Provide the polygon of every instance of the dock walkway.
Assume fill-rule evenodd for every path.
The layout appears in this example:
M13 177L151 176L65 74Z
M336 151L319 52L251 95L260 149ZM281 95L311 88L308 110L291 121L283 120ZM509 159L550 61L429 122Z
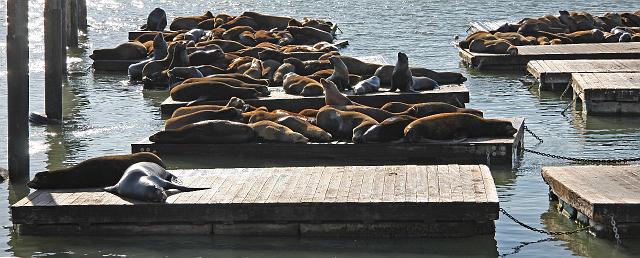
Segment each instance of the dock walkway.
M612 238L611 216L615 221L621 238L640 238L640 166L567 166L565 167L542 167L542 176L549 186L552 194L558 198L562 212L570 218L584 224L594 226L592 232L601 237Z
M459 49L459 55L464 63L479 70L509 70L524 71L528 62L534 60L565 60L588 59L640 59L640 42L629 42L625 43L602 43L580 44L550 45L518 46L518 55L479 53L470 52L468 49Z
M279 168L183 170L170 171L181 179L183 184L194 187L210 187L211 189L170 195L166 203L151 203L128 200L97 189L63 190L38 190L11 206L12 220L19 234L113 234L120 235L153 233L158 234L269 235L316 236L451 237L459 237L483 234L494 234L499 205L495 185L489 169L482 165L440 165L436 166L414 166Z
M560 91L565 90L570 83L572 73L640 73L640 60L611 59L603 60L586 60L536 60L530 61L527 65L527 71L537 79L540 83L539 90L545 90Z

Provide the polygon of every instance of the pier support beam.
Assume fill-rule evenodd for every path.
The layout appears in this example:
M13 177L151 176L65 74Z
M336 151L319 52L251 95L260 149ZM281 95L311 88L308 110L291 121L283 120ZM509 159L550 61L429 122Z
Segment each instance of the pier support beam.
M66 16L67 38L67 46L71 48L78 48L78 9L77 0L66 0Z
M27 182L29 176L29 125L28 121L29 101L29 65L28 30L28 1L20 0L7 0L7 19L8 25L6 46L7 56L8 109L8 161L10 178L13 183Z
M83 32L87 34L88 28L87 15L87 11L86 0L77 0L77 6L78 13L77 18L78 16L78 29Z
M66 63L66 53L60 50L64 48L64 18L63 14L64 0L47 0L45 4L44 19L44 28L45 52L45 112L48 119L62 121L62 86L64 70L60 63Z

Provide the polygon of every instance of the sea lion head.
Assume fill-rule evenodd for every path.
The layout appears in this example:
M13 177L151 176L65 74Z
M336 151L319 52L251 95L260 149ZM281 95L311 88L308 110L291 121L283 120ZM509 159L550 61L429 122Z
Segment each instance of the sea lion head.
M64 180L64 176L63 174L59 174L53 173L46 171L42 171L44 172L39 172L35 174L34 178L30 181L27 184L28 187L34 189L41 189L52 188L56 186L58 181Z
M398 52L398 60L397 65L404 65L408 66L408 57L405 53L401 52Z

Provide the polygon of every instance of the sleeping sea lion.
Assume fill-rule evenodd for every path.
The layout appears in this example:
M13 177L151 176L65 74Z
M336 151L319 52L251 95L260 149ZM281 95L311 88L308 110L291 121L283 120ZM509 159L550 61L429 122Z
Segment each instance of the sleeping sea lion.
M416 120L416 118L411 116L402 115L398 116L394 116L384 120L378 124L371 127L365 132L360 140L364 143L383 142L387 142L396 141L402 139L404 135L404 130L407 125Z
M214 17L212 13L208 10L204 15L200 16L187 16L177 17L171 22L170 26L170 30L174 31L183 30L190 30L196 28L200 22L201 22Z
M103 188L103 190L121 197L129 198L142 201L159 202L164 202L167 197L166 190L175 189L184 192L208 189L210 188L195 188L183 186L169 181L165 179L171 174L162 167L155 163L149 162L140 162L132 165L126 170L119 181L115 185Z
M511 122L497 119L487 119L470 114L464 113L442 113L418 119L409 124L404 131L404 139L408 142L418 142L423 139L432 140L447 140L462 139L478 137L512 137L517 131L513 126Z
M293 131L287 127L274 122L272 121L265 120L249 124L249 125L255 132L259 139L267 141L277 142L284 143L306 143L310 140L299 133Z
M148 152L142 152L133 154L104 156L93 158L83 161L76 165L68 168L58 170L41 172L37 173L31 181L27 183L27 186L34 189L50 189L73 188L89 188L110 186L116 184L129 166L139 162L152 162L164 167L165 166L161 159L155 154ZM167 177L166 180L171 180L171 177Z
M132 41L130 42L122 43L114 48L108 49L95 49L90 56L91 59L96 60L136 60L145 59L147 56L147 50L145 46L141 43L137 41Z
M324 92L323 87L321 84L314 80L305 76L302 76L292 72L284 75L283 85L284 91L289 94L305 96L321 96Z
M257 79L261 79L262 77L262 61L258 59L253 59L253 60L249 69L244 72L244 74L252 78Z
M285 126L296 132L297 132L308 138L311 142L330 142L332 139L331 134L312 124L306 120L299 117L295 116L288 115L280 118L275 121L277 123Z
M363 80L359 82L353 87L354 93L354 94L358 95L362 95L370 93L377 92L380 87L381 83L380 82L380 78L376 76L371 76L371 77L365 80Z
M208 120L186 125L178 129L166 130L158 132L150 136L149 140L156 143L199 144L216 144L239 143L244 143L253 141L256 136L253 129L247 125L242 123L224 120Z
M353 142L360 142L360 139L366 130L378 123L374 119L362 113L350 111L343 111L330 107L323 107L318 113L316 117L316 125L331 134L334 139L349 140Z
M252 88L235 87L225 83L214 81L198 81L200 82L188 83L183 83L178 85L171 89L170 95L174 101L192 101L200 99L203 100L228 100L233 97L236 97L244 99L256 99L260 94L260 92Z
M237 121L242 118L241 114L241 110L234 108L227 107L217 110L202 110L189 114L181 116L171 118L166 120L164 130L174 129L178 129L183 126L194 123L207 120L224 120Z
M434 80L428 77L420 77L412 76L413 84L413 89L417 91L428 90L432 90L440 86L439 85L435 80Z

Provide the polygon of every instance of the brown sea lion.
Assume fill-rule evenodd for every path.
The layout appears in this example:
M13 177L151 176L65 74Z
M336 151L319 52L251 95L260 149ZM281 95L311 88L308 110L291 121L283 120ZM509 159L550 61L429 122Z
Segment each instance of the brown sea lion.
M378 124L371 127L367 130L359 140L363 143L386 142L390 142L400 140L404 137L404 130L407 125L416 120L416 118L411 116L401 115L399 116L394 116L384 120Z
M294 65L285 61L282 65L278 67L276 71L274 73L272 78L274 86L278 86L283 85L283 81L286 74L291 73L296 73L296 70Z
M347 67L343 61L337 56L329 57L329 60L333 66L333 73L326 79L332 82L336 85L339 90L346 90L353 89L349 83L349 72Z
M226 107L219 110L202 110L189 114L168 119L165 123L164 130L178 129L186 125L191 124L202 121L209 120L224 120L237 121L242 118L241 113L242 113L239 109Z
M420 118L436 114L445 113L467 113L475 115L483 118L483 112L479 110L467 108L461 108L447 103L441 102L432 102L413 104L408 104L400 102L389 102L382 106L381 109L392 113L404 113L408 115Z
M423 139L434 140L446 140L463 139L477 137L512 137L517 131L513 126L511 122L497 119L486 119L471 114L463 113L443 113L421 118L414 121L407 126L404 131L404 139L409 142L418 142Z
M507 54L512 55L517 55L518 53L517 47L512 44L507 40L502 39L492 40L475 39L471 43L469 47L469 51L479 53Z
M314 80L305 76L302 76L292 72L285 75L283 81L283 87L286 93L295 95L310 96L321 96L324 92L323 87L321 84Z
M200 47L209 45L214 44L219 46L225 53L238 51L247 48L247 46L243 45L242 44L235 41L219 39L212 39L214 40L209 40L196 43L196 47Z
M248 123L253 123L265 120L270 121L275 121L280 118L291 115L289 113L283 112L266 111L262 110L255 110L257 111L250 112L246 112L245 111L246 115L250 115L250 118L248 119Z
M104 187L112 185L118 182L128 167L139 162L152 162L164 167L165 166L161 159L155 154L148 152L134 153L136 154L106 156L93 158L83 161L76 165L68 168L58 170L41 172L37 173L31 181L27 183L28 187L35 189L79 188L89 188Z
M383 65L378 64L370 63L359 60L359 59L347 56L340 55L334 57L341 60L345 65L350 74L363 75L373 75L378 68Z
M297 132L308 138L311 142L330 142L332 139L331 134L312 124L305 119L303 119L297 116L293 116L289 115L280 118L275 121L277 123L285 126L296 132Z
M245 16L238 16L236 17L221 25L220 24L220 28L229 29L239 26L246 26L250 27L254 29L260 29L260 27L253 18Z
M262 69L262 61L258 59L253 59L250 68L243 73L244 74L252 78L257 79L261 79L262 77L263 72Z
M147 48L142 43L134 41L123 43L111 49L95 49L90 56L91 59L96 60L139 60L143 59L147 57Z
M297 113L301 115L303 116L316 118L314 117L316 117L319 110L315 109L305 109Z
M199 81L201 82L187 83L180 84L170 90L170 95L174 101L192 101L200 99L209 100L228 100L233 97L237 97L243 99L256 99L260 94L257 90L250 88L233 87L225 83L213 81Z
M276 29L283 30L287 28L289 21L293 19L290 17L278 16L261 14L256 12L245 11L240 15L252 18L258 25L262 29L270 30L271 29Z
M249 125L255 132L259 139L272 142L287 143L306 143L310 140L301 134L294 131L287 127L274 122L272 121L265 120L249 124Z
M220 110L225 108L225 106L215 105L196 105L194 106L187 106L181 107L175 110L172 114L171 118L174 118L194 113L203 110L211 110L215 111Z
M232 40L237 41L240 34L244 32L248 32L255 33L254 29L248 26L237 26L226 30L222 35L222 39L227 40Z
M377 124L376 120L362 113L350 111L341 111L337 109L329 107L323 108L318 112L316 118L316 125L332 135L334 139L349 140L353 142L359 142L364 132L372 126Z
M455 84L462 83L467 80L461 73L449 72L438 72L428 69L424 68L410 67L411 72L412 76L423 77L428 77L436 81L439 85ZM380 67L375 71L374 75L380 78L381 85L390 85L392 80L392 74L395 66L389 65L385 65Z
M170 26L170 30L176 31L179 30L188 30L196 28L200 22L201 22L214 17L212 13L208 10L204 15L200 16L187 16L177 17L171 22Z
M255 89L259 92L261 96L270 96L270 91L267 86L261 84L257 84L247 83L240 80L228 77L204 77L202 78L192 78L184 80L182 83L190 83L208 81L222 82L234 87L247 88Z
M575 43L601 43L605 41L604 33L600 30L596 29L590 29L592 30L587 30L572 32L574 33L564 34L558 34L558 35L566 37L570 39Z
M381 122L391 117L398 115L404 114L406 113L399 113L395 114L381 109L362 105L333 105L329 106L327 105L322 108L334 108L343 111L349 111L358 112L366 115L372 118L378 122Z
M156 133L149 137L149 141L157 143L178 144L217 144L240 143L244 143L254 141L256 137L254 130L246 124L242 123L225 120L207 120L183 126L178 129L161 131Z
M336 85L332 82L325 79L321 79L321 85L324 90L325 98L325 105L334 106L341 106L354 105L355 103L353 102L346 96L339 91Z
M259 84L263 85L268 86L269 84L268 80L260 79L255 79L240 73L229 73L225 74L219 74L208 76L211 78L231 78L242 81L246 83L253 84Z

